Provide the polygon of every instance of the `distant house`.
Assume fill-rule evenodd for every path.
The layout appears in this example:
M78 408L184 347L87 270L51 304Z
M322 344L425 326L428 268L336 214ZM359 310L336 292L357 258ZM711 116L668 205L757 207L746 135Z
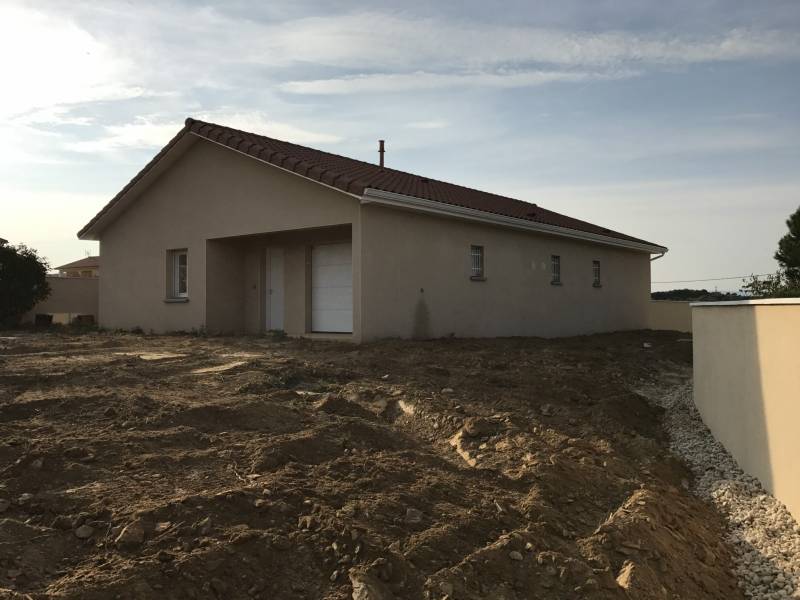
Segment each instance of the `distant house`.
M0 246L3 246L7 244L8 242L9 241L3 238L0 238Z
M60 276L65 277L99 277L99 256L88 256L88 257L57 267Z
M78 234L82 240L99 240L104 274L99 280L99 322L108 328L141 328L157 331L204 329L213 332L258 332L282 329L291 335L334 336L359 342L384 337L485 336L559 336L647 327L650 286L650 257L667 251L666 247L554 212L537 205L189 118L184 128Z

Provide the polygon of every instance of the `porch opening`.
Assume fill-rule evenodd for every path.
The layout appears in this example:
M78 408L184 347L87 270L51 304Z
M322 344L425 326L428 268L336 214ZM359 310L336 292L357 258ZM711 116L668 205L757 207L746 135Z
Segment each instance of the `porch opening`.
M352 233L351 224L336 226L213 239L206 241L206 327L211 332L242 332L255 333L282 330L289 335L320 334L352 334L354 329Z

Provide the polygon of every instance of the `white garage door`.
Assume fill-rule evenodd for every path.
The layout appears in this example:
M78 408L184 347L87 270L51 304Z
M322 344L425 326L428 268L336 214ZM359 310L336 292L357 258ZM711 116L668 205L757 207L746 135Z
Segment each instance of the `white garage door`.
M352 332L353 323L352 300L352 255L351 242L313 246L312 254L312 332Z

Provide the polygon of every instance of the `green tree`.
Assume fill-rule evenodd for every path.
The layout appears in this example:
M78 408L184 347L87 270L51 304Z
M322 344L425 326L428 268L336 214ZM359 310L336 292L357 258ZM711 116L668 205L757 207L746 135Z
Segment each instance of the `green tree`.
M46 274L49 267L46 261L38 256L36 251L21 244L16 246L0 244L0 326L11 327L18 325L22 315L31 309L39 302L47 298L50 293L50 287L46 279Z
M786 222L789 232L780 239L778 246L778 250L774 256L785 272L786 278L791 286L796 287L800 287L800 206L789 218Z
M768 275L762 278L753 275L742 285L742 292L752 297L760 298L781 297L800 297L800 207L786 221L789 232L779 240L778 249L774 256L779 264L779 270L773 275Z
M761 276L751 275L749 279L744 282L741 291L748 296L754 298L762 298L789 297L793 295L791 287L788 284L784 270L779 270L773 275L769 275Z

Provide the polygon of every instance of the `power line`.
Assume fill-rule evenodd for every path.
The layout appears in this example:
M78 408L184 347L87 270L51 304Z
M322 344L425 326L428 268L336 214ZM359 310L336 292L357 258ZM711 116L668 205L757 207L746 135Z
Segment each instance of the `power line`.
M686 280L664 281L656 281L650 282L656 284L688 283L700 282L729 280L738 279L743 279L752 276L758 277L772 275L772 273L766 273L762 274L750 274L737 276L714 278L700 279Z

